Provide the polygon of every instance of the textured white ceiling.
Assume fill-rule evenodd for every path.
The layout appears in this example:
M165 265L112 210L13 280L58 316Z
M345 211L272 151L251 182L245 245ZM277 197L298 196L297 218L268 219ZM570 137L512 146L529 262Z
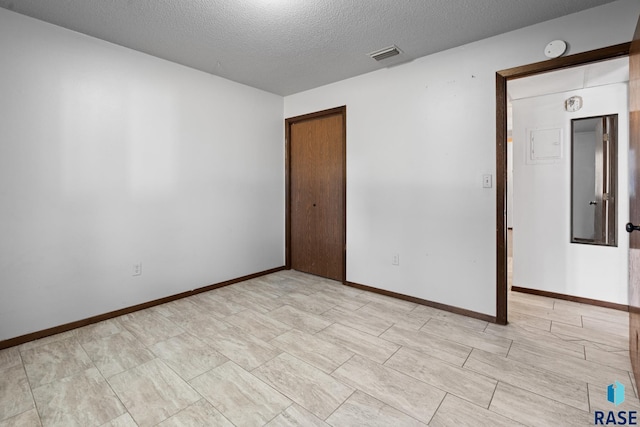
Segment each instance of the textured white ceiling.
M554 18L607 3L613 0L0 0L1 7L162 58L281 95L287 95L347 78ZM393 44L397 45L405 54L377 63L366 54Z

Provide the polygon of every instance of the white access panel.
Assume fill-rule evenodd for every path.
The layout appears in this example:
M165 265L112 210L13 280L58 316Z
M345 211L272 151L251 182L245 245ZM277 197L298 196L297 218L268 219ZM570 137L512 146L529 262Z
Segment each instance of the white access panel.
M537 129L528 131L527 149L526 151L527 155L526 164L553 163L560 161L562 158L562 128L554 128L552 129Z

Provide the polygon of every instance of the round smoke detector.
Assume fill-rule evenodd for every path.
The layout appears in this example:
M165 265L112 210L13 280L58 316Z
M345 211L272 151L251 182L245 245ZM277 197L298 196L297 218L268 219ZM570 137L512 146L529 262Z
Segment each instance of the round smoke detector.
M551 58L557 58L564 54L567 48L567 43L562 40L554 40L549 43L545 48L544 52L546 57Z

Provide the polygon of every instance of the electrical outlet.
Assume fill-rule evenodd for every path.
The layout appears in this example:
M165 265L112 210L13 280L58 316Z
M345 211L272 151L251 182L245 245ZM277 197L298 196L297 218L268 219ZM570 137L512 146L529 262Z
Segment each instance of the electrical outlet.
M138 276L142 274L142 263L140 262L135 264L134 263L132 270L132 275L134 276Z
M399 266L399 254L394 254L392 258L392 265Z

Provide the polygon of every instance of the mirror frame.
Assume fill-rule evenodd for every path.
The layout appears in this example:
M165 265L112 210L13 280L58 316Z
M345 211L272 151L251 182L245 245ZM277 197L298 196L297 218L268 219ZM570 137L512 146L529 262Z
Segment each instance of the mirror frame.
M582 117L571 119L571 145L570 168L570 243L613 247L617 247L617 225L618 169L618 114L610 114L588 117ZM583 120L598 119L602 119L606 129L602 132L606 135L604 142L604 153L602 178L603 182L602 198L598 200L607 205L602 208L602 232L593 239L584 239L575 236L574 229L574 188L575 132L575 122Z

